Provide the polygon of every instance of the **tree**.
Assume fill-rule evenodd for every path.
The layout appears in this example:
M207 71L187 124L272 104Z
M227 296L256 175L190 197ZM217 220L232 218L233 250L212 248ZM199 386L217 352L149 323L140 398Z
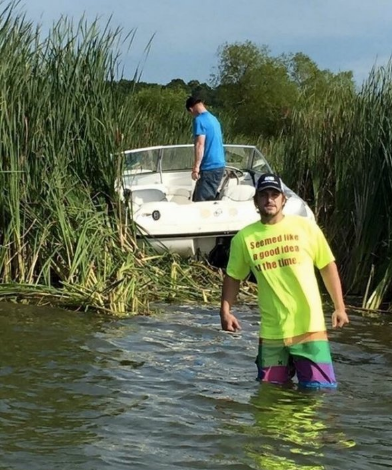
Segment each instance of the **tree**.
M309 57L302 53L295 53L297 54L287 56L286 61L288 72L290 77L302 93L304 97L320 102L322 102L329 93L334 89L341 88L347 91L354 91L355 87L352 72L340 72L335 74L328 70L320 70L314 61L312 61Z
M354 91L354 84L351 71L334 74L328 70L320 70L315 63L307 56L301 53L272 57L267 46L259 47L249 41L243 43L225 44L218 49L218 61L217 71L212 77L212 82L215 86L217 91L217 98L216 103L232 116L234 121L234 131L243 134L256 138L260 136L267 137L279 135L284 128L293 108L307 108L311 106L313 113L316 106L323 106L330 96L336 101L343 92Z
M212 83L216 86L235 85L241 83L244 77L262 65L269 58L269 50L267 46L263 46L260 48L250 41L243 42L245 43L224 44L218 48L218 54L219 60L217 73L211 75Z
M201 100L209 105L214 105L214 98L215 94L213 90L210 86L205 83L201 83L197 80L193 80L187 83L190 90L191 95L199 97Z
M219 49L219 61L217 74L213 76L213 83L217 86L218 102L226 111L232 114L235 118L234 131L256 138L261 135L266 136L276 135L281 131L287 110L294 105L298 95L297 88L288 75L286 64L282 58L272 58L266 45L260 48L248 41L244 43L226 44Z
M166 86L166 88L170 89L181 90L186 92L184 93L188 93L190 92L190 88L189 87L184 81L184 80L178 78L176 79L172 79Z

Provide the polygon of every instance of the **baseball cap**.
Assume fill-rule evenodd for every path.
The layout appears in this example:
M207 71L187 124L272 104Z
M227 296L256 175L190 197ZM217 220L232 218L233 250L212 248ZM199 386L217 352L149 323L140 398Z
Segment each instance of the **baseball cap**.
M186 101L185 106L188 111L189 111L190 108L203 101L201 99L193 96L190 96Z
M266 189L274 189L282 193L284 193L284 191L281 179L276 175L272 173L268 173L261 175L257 182L256 189L256 191L262 191Z

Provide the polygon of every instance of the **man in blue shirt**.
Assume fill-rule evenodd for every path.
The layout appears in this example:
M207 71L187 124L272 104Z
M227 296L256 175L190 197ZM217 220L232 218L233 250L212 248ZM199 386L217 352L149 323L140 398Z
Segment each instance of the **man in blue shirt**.
M186 109L193 115L194 157L194 163L192 171L192 179L196 181L196 184L193 196L193 201L201 201L214 200L223 176L225 165L225 159L221 127L217 118L207 110L201 99L191 96L186 101Z

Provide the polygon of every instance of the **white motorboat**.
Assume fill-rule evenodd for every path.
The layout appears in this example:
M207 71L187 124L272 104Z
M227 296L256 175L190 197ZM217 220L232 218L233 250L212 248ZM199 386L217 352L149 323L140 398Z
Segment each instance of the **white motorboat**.
M255 185L259 176L272 170L264 156L254 145L224 145L227 165L215 201L192 202L195 183L190 176L194 160L193 145L182 145L157 146L124 151L124 172L119 189L134 221L140 230L139 244L146 240L160 252L166 249L186 257L200 255L205 255L214 266L225 266L230 241L236 232L245 226L259 219L253 200ZM306 203L285 185L285 190L288 200L284 209L285 214L295 214L314 219L314 215Z

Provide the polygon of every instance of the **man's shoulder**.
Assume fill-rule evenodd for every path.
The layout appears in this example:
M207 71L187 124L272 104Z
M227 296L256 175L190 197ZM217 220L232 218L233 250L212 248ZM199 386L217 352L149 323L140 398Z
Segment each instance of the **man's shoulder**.
M298 221L298 223L301 223L305 221L305 224L312 221L310 219L301 215L295 214L288 214L284 217L288 220L290 220L294 222Z
M256 221L254 222L249 224L242 228L239 232L244 233L252 232L252 231L256 230L261 227L261 225L260 221Z
M325 239L325 235L322 229L315 220L303 216L295 215L287 215L286 218L287 227L291 227L292 229L297 231L303 233L308 239L319 240Z
M260 221L257 221L247 225L238 231L235 237L239 238L243 238L249 235L250 234L252 234L257 231L260 227Z
M195 117L195 120L202 120L208 118L210 118L208 117L213 115L208 111L204 111L202 112Z
M294 215L286 215L285 218L287 224L290 225L296 225L311 229L318 228L318 226L315 220L300 215L296 215L292 214Z
M194 118L199 122L214 123L219 123L219 121L217 117L209 111L205 111L203 112Z

